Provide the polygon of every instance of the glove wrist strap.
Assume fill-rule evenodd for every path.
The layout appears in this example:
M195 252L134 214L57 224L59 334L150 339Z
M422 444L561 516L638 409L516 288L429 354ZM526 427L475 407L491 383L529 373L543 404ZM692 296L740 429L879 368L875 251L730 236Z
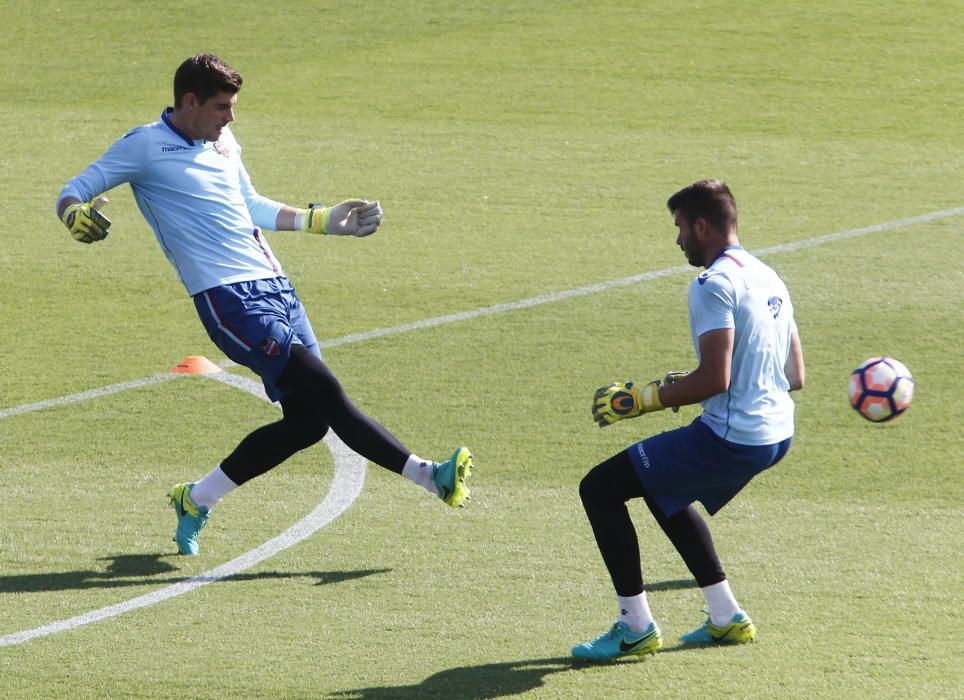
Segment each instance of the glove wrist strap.
M331 209L328 207L314 207L307 209L296 209L295 228L303 231L318 234L327 234Z
M659 396L659 389L661 385L660 380L655 380L645 386L642 391L642 407L644 412L652 412L665 409L665 407L661 402Z
M61 218L62 222L69 227L72 225L72 220L68 221L71 217L78 209L83 207L86 204L83 202L77 202L66 207Z

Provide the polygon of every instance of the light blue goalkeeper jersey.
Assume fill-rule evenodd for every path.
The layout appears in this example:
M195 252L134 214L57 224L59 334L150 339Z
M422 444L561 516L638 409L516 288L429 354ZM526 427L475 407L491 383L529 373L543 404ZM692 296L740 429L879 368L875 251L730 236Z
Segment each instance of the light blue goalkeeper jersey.
M282 204L261 196L255 190L241 160L241 150L229 128L224 128L218 141L191 140L171 124L169 107L158 121L135 128L114 143L104 155L67 183L57 202L69 195L85 202L123 183L129 183L140 211L153 229L159 243L191 296L207 289L236 282L272 278L285 275L260 229L274 229Z
M735 336L729 390L701 402L704 412L701 418L717 435L731 442L747 445L767 445L777 443L794 435L794 403L789 394L789 383L785 374L792 333L797 331L792 305L787 287L775 272L741 247L730 247L723 250L714 262L692 282L689 291L690 327L696 351L699 357L699 336L711 330L732 328Z

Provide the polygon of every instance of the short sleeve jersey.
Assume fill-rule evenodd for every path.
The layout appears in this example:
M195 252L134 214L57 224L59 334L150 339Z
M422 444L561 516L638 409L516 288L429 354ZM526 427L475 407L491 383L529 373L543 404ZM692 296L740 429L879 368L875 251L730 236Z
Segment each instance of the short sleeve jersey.
M788 289L775 272L741 247L730 247L723 250L710 266L692 281L688 297L692 338L699 357L699 337L710 330L734 329L734 343L729 390L702 402L703 414L701 418L717 435L731 442L747 445L766 445L776 443L794 435L794 403L789 394L789 384L784 369L789 355L791 334L797 330Z
M217 142L190 139L171 124L169 107L158 121L135 128L114 143L104 155L66 184L58 201L69 195L85 201L125 182L130 184L137 204L189 294L194 295L207 289L236 282L278 277L285 275L260 229L274 229L277 214L283 205L258 195L241 160L241 148L229 128L225 128Z

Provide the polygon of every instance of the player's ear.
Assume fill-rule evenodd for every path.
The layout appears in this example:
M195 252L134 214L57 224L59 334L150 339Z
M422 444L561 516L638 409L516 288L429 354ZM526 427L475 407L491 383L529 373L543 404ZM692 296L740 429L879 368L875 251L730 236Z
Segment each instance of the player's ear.
M702 217L698 217L694 222L693 228L698 238L702 242L706 242L717 243L722 236L722 233L711 225L708 220Z
M697 217L693 223L692 229L701 241L705 239L710 230L709 224L704 217Z

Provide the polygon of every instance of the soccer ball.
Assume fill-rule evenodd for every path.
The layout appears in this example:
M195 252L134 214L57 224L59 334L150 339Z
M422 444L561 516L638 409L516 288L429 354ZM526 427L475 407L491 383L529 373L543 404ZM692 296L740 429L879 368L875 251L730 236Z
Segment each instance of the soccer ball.
M852 407L865 418L873 422L882 422L890 420L898 416L908 408L913 398L914 390L914 380L905 365L891 357L879 356L866 360L852 372L849 384L849 398Z

